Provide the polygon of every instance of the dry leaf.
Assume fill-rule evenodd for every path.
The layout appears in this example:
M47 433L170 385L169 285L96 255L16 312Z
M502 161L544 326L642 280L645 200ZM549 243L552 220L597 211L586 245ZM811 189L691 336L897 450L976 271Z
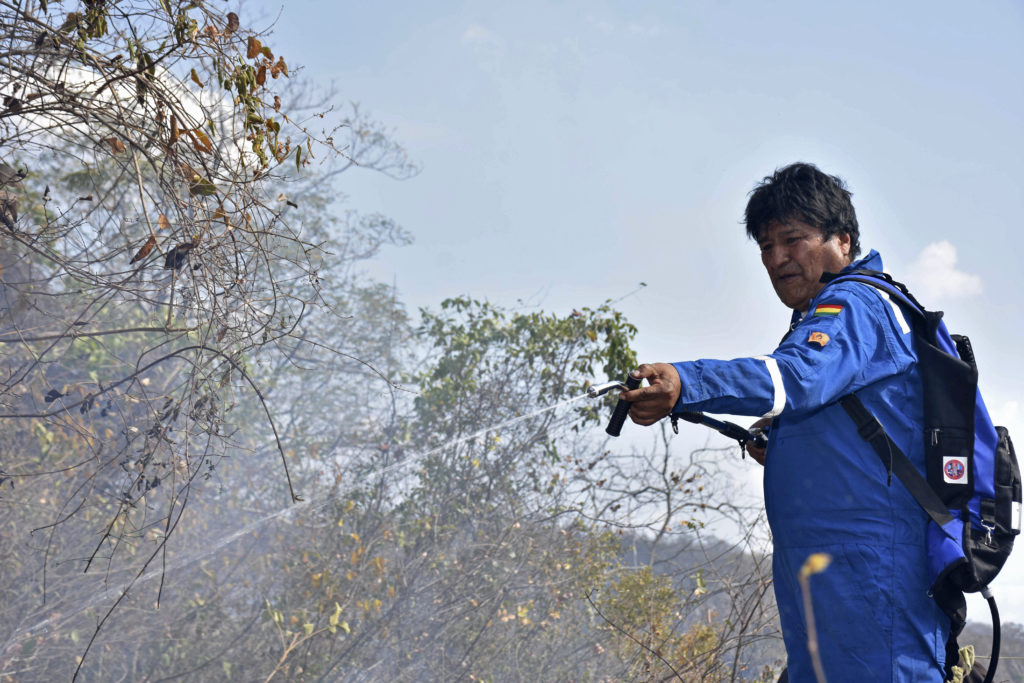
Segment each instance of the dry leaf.
M108 137L100 140L100 142L107 144L110 148L113 154L118 154L126 151L125 145L115 137Z
M259 55L262 49L262 45L260 41L253 36L248 37L247 52L247 58L252 59Z
M16 222L18 217L18 197L15 195L6 191L0 191L0 220L9 230L14 231Z
M171 116L171 125L170 144L174 144L179 137L180 133L178 126L177 120L175 116Z
M195 69L193 68L190 73L191 80L195 83L201 88L204 88L204 83L200 79Z
M67 34L76 29L77 29L80 19L80 15L76 11L68 14L64 22L58 30L63 33Z
M267 70L265 65L261 65L258 70L256 76L256 83L261 86L265 84Z
M222 219L226 227L230 229L230 224L228 216L226 212L222 206L218 206L213 215L213 220Z
M20 184L22 180L28 173L24 170L18 170L4 162L0 162L0 186L13 185Z
M156 244L156 238L152 234L131 260L130 263L135 263L143 259L148 256ZM161 218L165 219L161 214Z
M158 215L158 223L159 229L171 231L171 225L169 219L163 214Z
M281 101L279 97L275 95L274 98L274 110L276 111L280 111L281 105Z
M227 25L225 29L225 35L229 35L238 30L240 24L238 15L232 11L227 14Z
M197 151L209 154L213 153L213 147L208 137L198 128L189 132L189 134Z

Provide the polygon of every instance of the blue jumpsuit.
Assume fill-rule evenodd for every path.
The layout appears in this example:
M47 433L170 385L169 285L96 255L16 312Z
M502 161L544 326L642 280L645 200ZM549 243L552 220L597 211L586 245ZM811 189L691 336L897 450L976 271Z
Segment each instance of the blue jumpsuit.
M829 285L812 300L807 313L794 312L792 331L771 355L727 361L710 360L676 363L683 389L676 410L773 417L764 473L765 506L774 541L773 575L791 682L814 681L798 573L809 554L823 552L833 557L827 569L809 579L821 657L828 681L942 681L948 620L930 597L925 550L927 516L897 478L888 483L887 469L870 445L861 439L852 420L836 400L854 391L915 465L924 470L921 386L909 317L885 293L862 283L842 282ZM881 256L875 251L847 268L882 270Z

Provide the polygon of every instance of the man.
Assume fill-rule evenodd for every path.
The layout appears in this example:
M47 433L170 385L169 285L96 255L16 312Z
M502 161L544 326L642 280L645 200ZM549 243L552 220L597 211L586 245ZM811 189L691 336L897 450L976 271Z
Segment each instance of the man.
M766 454L754 453L765 466L764 487L766 509L774 540L774 584L788 660L790 682L815 681L798 573L811 553L828 553L833 560L824 572L812 576L810 584L820 656L828 681L942 681L948 620L930 597L925 551L927 516L907 490L889 472L837 400L854 392L919 469L924 467L921 384L908 316L880 290L858 282L838 282L825 288L822 275L861 268L882 271L881 256L873 251L859 261L859 227L844 181L801 162L776 171L751 192L745 218L748 235L758 242L764 266L779 299L793 311L790 331L772 354L728 361L711 360L641 365L635 373L650 385L622 393L622 399L632 401L631 419L648 426L672 412L687 411L753 415L772 419Z

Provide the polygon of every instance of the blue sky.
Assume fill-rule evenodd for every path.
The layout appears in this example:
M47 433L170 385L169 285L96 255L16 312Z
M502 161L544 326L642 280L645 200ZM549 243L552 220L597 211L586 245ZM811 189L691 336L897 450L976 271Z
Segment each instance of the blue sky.
M990 411L1024 441L1024 415L1018 403L1024 383L1020 217L1024 216L1024 135L1024 4L1014 1L975 3L933 1L833 3L801 1L504 2L362 3L315 1L258 4L244 11L279 17L270 44L315 83L335 83L338 102L355 102L390 128L424 170L403 183L368 173L345 175L339 184L349 207L391 215L417 238L413 246L386 251L371 267L374 276L396 284L411 309L463 293L512 306L520 300L560 313L613 298L639 329L637 346L643 361L746 356L770 351L789 321L740 225L746 195L759 179L791 161L809 161L848 180L860 220L863 247L881 250L889 270L932 308L945 310L950 329L972 335ZM1024 623L1024 551L1020 549L995 585L1004 619ZM751 468L745 480L754 491L761 475ZM987 612L974 603L971 618L984 619Z

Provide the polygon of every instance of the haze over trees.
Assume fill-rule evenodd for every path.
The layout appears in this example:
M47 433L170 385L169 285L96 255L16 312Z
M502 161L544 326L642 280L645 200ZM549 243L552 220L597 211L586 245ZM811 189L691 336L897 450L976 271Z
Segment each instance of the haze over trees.
M605 442L601 427L610 403L580 400L589 380L622 377L637 361L629 345L636 330L608 303L583 302L573 311L506 310L466 295L411 316L392 287L368 278L359 264L412 238L385 216L360 214L336 200L342 173L360 169L409 178L417 171L401 146L356 107L334 112L314 84L290 84L301 56L276 55L270 38L216 2L103 1L0 3L8 38L0 49L0 191L0 538L0 679L5 680L664 680L771 680L779 651L758 513L737 504L718 468L736 449L680 453L664 430L646 447ZM737 545L713 541L701 530L713 518L750 531Z

